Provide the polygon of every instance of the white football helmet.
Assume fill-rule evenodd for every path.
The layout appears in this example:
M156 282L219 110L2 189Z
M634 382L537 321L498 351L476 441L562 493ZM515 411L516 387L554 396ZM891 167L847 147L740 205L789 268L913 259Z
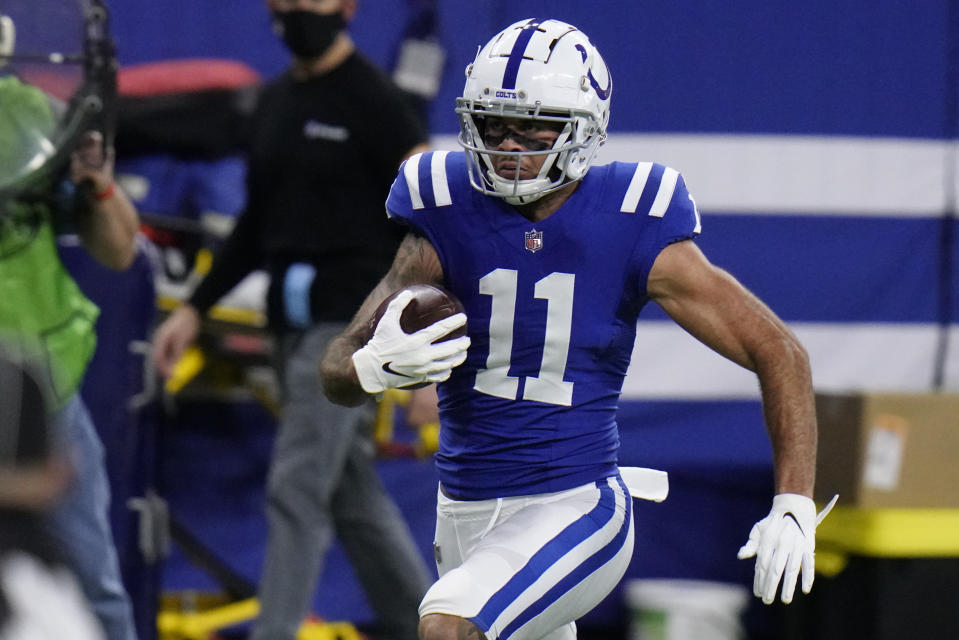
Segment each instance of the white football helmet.
M467 150L470 180L474 188L486 194L502 198L513 205L529 203L571 182L581 179L587 172L600 145L605 142L612 83L606 64L586 35L573 26L557 20L526 19L515 23L494 36L478 53L474 61L466 69L467 78L462 97L455 102L461 126L458 142ZM551 149L527 151L495 151L487 149L483 140L483 119L489 116L542 121L561 125L560 133ZM520 179L518 165L514 178L502 177L493 170L491 156L516 155L548 155L539 173L532 179Z

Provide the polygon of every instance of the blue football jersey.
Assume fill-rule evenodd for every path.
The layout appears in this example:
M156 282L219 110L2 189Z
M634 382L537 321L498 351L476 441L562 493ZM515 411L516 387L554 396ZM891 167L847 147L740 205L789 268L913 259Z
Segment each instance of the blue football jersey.
M437 250L447 286L464 304L471 344L466 361L438 388L442 429L436 463L442 485L454 497L471 500L565 490L615 474L619 441L616 419L618 399L631 357L638 314L647 301L646 284L650 269L660 250L672 243L696 236L701 228L698 212L678 171L656 163L617 163L592 167L577 189L559 209L543 221L532 223L499 198L484 196L470 186L464 152L435 151L412 156L403 164L387 200L388 215L421 232Z

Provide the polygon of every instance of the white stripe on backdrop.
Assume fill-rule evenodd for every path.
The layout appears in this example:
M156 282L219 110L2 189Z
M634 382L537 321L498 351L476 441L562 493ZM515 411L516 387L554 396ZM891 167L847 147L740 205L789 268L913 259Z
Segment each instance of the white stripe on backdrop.
M613 132L599 152L597 163L651 161L663 163L680 171L700 210L744 214L828 214L909 217L932 217L942 215L959 184L959 143L936 140L820 136L706 135L647 135ZM436 136L432 142L437 149L459 149L454 136Z
M868 390L881 391L923 392L931 390L933 381L933 365L939 337L939 327L931 324L912 324L790 323L791 327L810 354L814 385L818 391L838 392ZM640 322L631 367L623 388L623 399L657 398L662 399L759 399L758 386L755 375L713 352L672 322ZM954 348L950 385L959 391L959 354ZM953 344L959 337L958 329L953 335Z

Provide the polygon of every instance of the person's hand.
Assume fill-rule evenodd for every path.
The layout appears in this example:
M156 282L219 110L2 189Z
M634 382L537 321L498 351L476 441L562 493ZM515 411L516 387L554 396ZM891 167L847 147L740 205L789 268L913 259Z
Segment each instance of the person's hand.
M201 326L201 319L196 309L188 303L184 303L175 309L171 315L159 326L154 335L152 352L152 356L156 367L164 377L169 378L175 365L185 351L195 340L199 333Z
M454 314L416 332L408 334L400 327L400 318L403 310L414 296L410 291L404 291L391 301L375 329L372 337L367 344L351 356L361 387L368 393L374 394L382 392L389 388L400 388L425 382L439 382L447 379L454 368L465 360L470 341L469 336L433 343L466 323L466 316L462 313Z
M114 152L113 148L105 146L102 134L98 131L88 131L82 135L75 149L71 154L70 177L73 183L79 185L87 181L91 182L94 198L107 193L113 188Z
M808 594L813 586L815 567L814 556L816 527L835 505L837 494L817 517L814 501L806 496L795 494L779 494L774 497L771 512L752 527L747 543L740 548L737 556L740 560L756 556L753 592L766 604L771 604L775 598L778 586L782 580L781 600L788 605L792 600L798 576L802 572L802 591Z

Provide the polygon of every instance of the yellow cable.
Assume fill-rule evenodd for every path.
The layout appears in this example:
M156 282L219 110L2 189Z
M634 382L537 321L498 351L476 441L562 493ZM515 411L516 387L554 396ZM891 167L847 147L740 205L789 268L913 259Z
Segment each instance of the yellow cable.
M201 612L181 612L165 611L160 613L157 618L157 625L161 640L172 640L176 639L191 640L207 640L211 634L218 629L241 623L255 618L259 612L259 603L254 597Z
M165 389L168 394L176 394L194 378L198 375L205 365L206 361L205 357L201 349L196 346L190 346L184 353L174 366L171 376L165 381Z
M202 611L179 612L175 611L163 611L158 614L157 625L160 640L207 640L218 630L252 620L260 613L260 606L256 597ZM305 621L297 632L297 640L361 640L361 636L350 622L317 622Z
M213 252L208 248L202 248L197 251L194 261L193 271L197 274L201 276L208 274L212 266L213 260Z

